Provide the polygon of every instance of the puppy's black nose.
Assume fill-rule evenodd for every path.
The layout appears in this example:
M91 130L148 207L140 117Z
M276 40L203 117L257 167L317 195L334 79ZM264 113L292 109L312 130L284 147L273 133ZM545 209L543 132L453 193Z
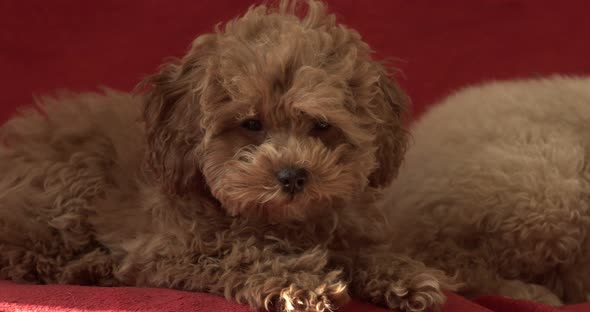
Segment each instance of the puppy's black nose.
M280 183L283 191L287 193L294 194L302 191L306 182L307 178L307 173L305 169L299 168L284 168L277 173L277 178Z

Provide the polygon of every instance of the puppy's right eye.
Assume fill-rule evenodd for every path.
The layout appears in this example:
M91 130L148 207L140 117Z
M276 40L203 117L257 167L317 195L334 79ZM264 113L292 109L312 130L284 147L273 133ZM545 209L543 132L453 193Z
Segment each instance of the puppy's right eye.
M249 119L242 122L241 127L250 131L261 131L263 128L262 124L260 120L253 119Z

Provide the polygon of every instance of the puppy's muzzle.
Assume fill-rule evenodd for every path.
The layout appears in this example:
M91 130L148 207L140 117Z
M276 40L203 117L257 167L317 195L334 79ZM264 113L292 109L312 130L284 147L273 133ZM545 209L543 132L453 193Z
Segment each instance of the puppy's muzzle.
M277 178L282 187L282 191L291 195L302 192L307 181L307 177L308 175L306 170L301 168L285 168L280 170L277 174Z

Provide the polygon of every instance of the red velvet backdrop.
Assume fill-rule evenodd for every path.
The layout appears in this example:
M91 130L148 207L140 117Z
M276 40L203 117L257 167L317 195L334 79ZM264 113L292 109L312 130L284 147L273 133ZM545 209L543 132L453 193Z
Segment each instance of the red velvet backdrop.
M455 89L468 83L491 79L520 77L556 73L579 74L590 73L590 2L583 0L555 1L533 0L456 0L436 1L414 0L333 0L328 2L343 22L357 29L371 45L379 57L397 58L403 74L400 81L414 101L414 112L419 113L429 104ZM24 0L0 0L0 65L3 94L0 105L0 119L6 118L17 106L29 104L33 94L42 94L60 89L89 90L101 85L122 89L130 89L145 75L153 72L165 57L182 55L194 37L200 33L211 30L215 24L238 14L255 1L249 0L114 0L92 1L64 0L40 1Z

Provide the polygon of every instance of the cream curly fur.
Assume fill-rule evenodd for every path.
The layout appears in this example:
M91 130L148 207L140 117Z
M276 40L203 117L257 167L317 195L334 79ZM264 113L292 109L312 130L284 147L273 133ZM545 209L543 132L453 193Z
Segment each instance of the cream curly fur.
M253 7L243 16L197 38L185 58L163 66L160 72L144 81L145 93L133 95L106 90L103 94L67 95L39 100L38 107L15 116L0 131L0 277L23 282L165 287L214 293L255 308L282 311L327 311L347 302L350 295L395 309L420 311L443 304L443 290L454 286L440 270L425 267L422 263L393 252L384 213L375 204L382 188L393 180L404 153L407 135L402 122L407 99L381 65L370 58L370 49L353 30L338 24L320 2L308 1L303 18L292 13L299 10L296 2L282 1L278 8ZM291 165L307 170L308 178L303 191L294 195L283 192L275 173ZM260 121L260 131L244 129L244 122ZM332 127L317 128L318 121L328 122Z
M412 128L413 141L399 175L388 191L386 206L400 238L398 247L409 251L411 255L460 278L467 285L463 291L467 296L492 293L557 305L585 301L590 293L590 120L590 78L556 77L545 79L499 82L470 87L447 98L422 117Z

